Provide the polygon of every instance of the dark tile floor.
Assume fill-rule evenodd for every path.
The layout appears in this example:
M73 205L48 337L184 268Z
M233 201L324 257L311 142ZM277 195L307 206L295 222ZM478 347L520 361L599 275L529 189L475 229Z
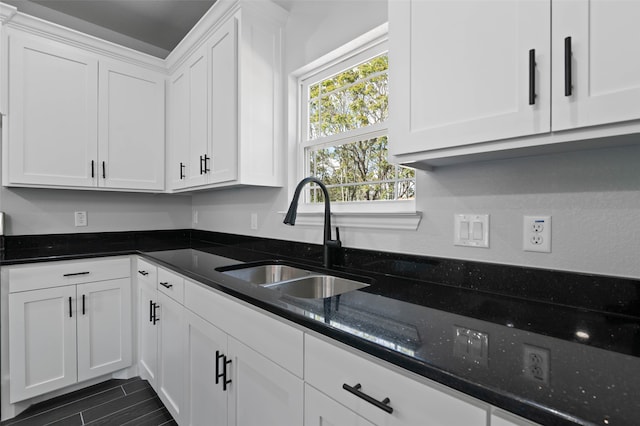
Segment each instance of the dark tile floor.
M147 381L136 377L128 380L111 380L77 391L48 400L32 406L14 418L1 423L1 426L15 425L20 426L39 426L50 425L73 426L89 425L132 426L170 426L177 425L171 416Z

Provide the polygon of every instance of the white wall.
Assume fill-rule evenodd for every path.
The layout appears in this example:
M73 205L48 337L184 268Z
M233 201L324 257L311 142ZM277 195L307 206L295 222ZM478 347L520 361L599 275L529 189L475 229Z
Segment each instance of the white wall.
M640 146L587 151L470 164L417 173L418 210L424 213L418 231L382 231L344 228L341 233L344 246L399 252L624 276L640 278L640 264L637 260L640 251L640 185ZM293 2L287 34L285 70L289 73L387 20L386 1L336 1L309 1ZM320 227L288 226L282 224L282 213L288 206L287 189L233 189L193 195L193 208L199 212L199 222L194 228L317 243L323 241ZM454 213L487 213L491 215L490 249L482 249L452 246ZM522 252L522 217L526 214L552 215L553 235L553 252L549 254ZM258 213L259 230L250 231L250 215L253 211Z

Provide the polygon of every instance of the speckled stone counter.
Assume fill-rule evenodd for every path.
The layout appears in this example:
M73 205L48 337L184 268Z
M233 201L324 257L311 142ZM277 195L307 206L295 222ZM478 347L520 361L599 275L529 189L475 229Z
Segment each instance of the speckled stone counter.
M369 283L370 287L327 299L300 299L246 283L216 270L240 263L273 260L294 262L312 269L320 268L321 246L282 241L187 230L155 237L161 251L154 250L154 244L119 246L120 250L104 250L109 254L138 253L170 269L411 371L542 424L638 425L640 417L640 283L636 280L561 272L347 249L336 271ZM523 369L531 349L545 353L550 371L533 378L525 376ZM55 260L100 255L99 249L83 255L63 250L56 255L49 244L48 256L37 256L37 247L31 254L35 260ZM17 241L9 242L3 264L22 263L30 260L11 248ZM143 242L153 236L137 236Z

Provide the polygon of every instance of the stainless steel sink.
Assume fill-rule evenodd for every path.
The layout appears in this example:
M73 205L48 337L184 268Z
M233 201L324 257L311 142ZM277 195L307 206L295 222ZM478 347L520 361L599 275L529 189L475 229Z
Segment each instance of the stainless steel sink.
M307 277L295 279L287 282L270 284L268 288L273 289L293 297L306 298L325 298L334 296L367 287L369 284L359 282L330 275L312 275Z
M267 285L286 281L311 275L311 271L285 265L277 264L269 264L265 265L255 266L224 271L223 273L248 282L258 285Z
M326 274L316 273L308 270L281 264L266 264L256 266L252 265L233 267L227 270L221 270L222 273L256 285L275 290L287 295L302 298L327 298L366 287L370 284L362 283L357 281Z

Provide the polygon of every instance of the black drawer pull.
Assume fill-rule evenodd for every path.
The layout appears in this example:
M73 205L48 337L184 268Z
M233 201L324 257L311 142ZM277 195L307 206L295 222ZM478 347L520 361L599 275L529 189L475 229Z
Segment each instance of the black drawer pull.
M103 179L106 179L106 163L104 160L102 163L102 175Z
M381 409L390 414L393 412L393 408L389 406L390 400L388 397L381 401L379 401L364 393L359 389L363 386L359 383L352 387L345 383L342 387L349 392L360 398Z
M224 375L224 373L220 374L219 363L220 359L224 358L224 356L220 351L216 351L216 373L215 384L219 384L219 379L223 377Z
M227 385L233 382L232 381L231 379L227 379L227 365L231 364L232 360L231 359L227 359L226 355L224 358L223 385L223 391L227 391Z
M95 174L94 165L95 161L93 159L91 162L91 178L95 178Z
M169 282L159 282L159 284L168 289L170 289L174 286L173 285L168 283Z
M565 82L565 96L572 96L572 41L571 37L566 37L564 40L564 50L565 58L564 56L565 74L564 78Z
M85 296L83 293L82 298L82 314L85 315Z
M154 304L152 300L150 300L149 311L149 322L153 322L153 306Z
M529 52L529 105L534 105L536 97L535 88L536 84L535 83L535 74L536 70L535 53L535 49L530 49Z
M91 273L88 271L84 271L86 272L71 273L63 274L63 277L69 277L76 276L87 275Z
M180 162L180 166L179 179L182 180L185 178L184 170L186 166L185 165L184 163Z
M72 297L70 297L68 298L69 304L69 315L71 319L72 317Z
M144 276L147 276L149 273L147 271L139 270L138 273Z
M153 325L155 325L159 320L158 316L157 315L157 308L161 306L160 305L153 303Z

